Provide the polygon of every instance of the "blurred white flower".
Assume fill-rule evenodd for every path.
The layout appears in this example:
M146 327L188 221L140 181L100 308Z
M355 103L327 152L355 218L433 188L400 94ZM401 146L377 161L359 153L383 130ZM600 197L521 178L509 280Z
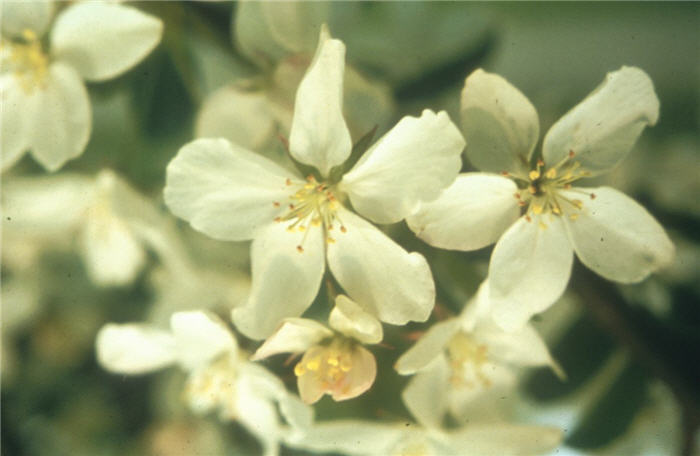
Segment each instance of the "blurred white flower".
M376 361L371 352L364 348L362 344L376 344L382 340L383 334L381 324L376 318L362 310L359 305L343 295L338 295L335 301L335 306L328 317L332 330L314 320L298 318L286 318L278 328L255 353L252 359L257 360L280 353L304 353L303 357L296 365L294 371L297 377L300 396L305 403L315 403L325 394L330 394L335 401L341 401L359 396L370 388L376 378Z
M3 171L12 165L28 150L45 169L55 172L67 161L80 155L89 141L92 121L89 97L83 80L95 82L113 78L126 71L145 57L160 41L163 26L160 20L130 7L112 3L94 2L83 2L68 6L57 17L50 32L49 49L44 51L41 40L53 14L52 2L20 2L5 1L1 2L3 31L0 49L0 79L2 166Z
M674 253L673 245L661 226L641 205L610 187L588 188L571 187L575 181L609 171L625 157L646 125L653 125L658 117L659 103L649 77L639 68L624 67L607 75L605 81L583 101L553 125L544 139L542 157L529 169L539 132L538 114L525 96L501 77L478 70L467 78L462 95L462 128L468 143L467 154L473 165L486 173L464 173L436 200L426 204L408 220L410 228L425 241L437 247L459 250L474 250L498 241L492 255L489 270L490 295L496 321L507 330L522 327L531 316L546 309L563 293L569 279L574 251L585 265L607 279L625 283L640 282L650 273L670 263ZM520 217L520 207L525 208L525 214Z
M279 154L278 134L287 136L291 128L295 91L311 61L318 38L320 28L329 17L329 4L322 2L289 1L284 3L249 1L238 2L231 26L237 47L241 54L256 65L256 73L246 78L240 78L216 90L207 97L197 115L195 137L220 137L257 152L264 153L270 158L284 162L286 157ZM344 102L343 111L352 137L359 138L378 125L382 127L388 122L393 110L393 104L388 86L370 80L348 65L344 75Z
M396 223L414 211L419 201L433 199L452 182L459 170L463 139L446 114L425 110L420 118L405 117L362 156L347 173L339 166L349 158L352 146L350 136L341 112L345 46L339 40L331 39L324 29L316 55L297 92L294 120L289 141L291 156L298 162L318 168L320 183L311 175L306 180L264 158L224 139L198 139L184 146L168 166L164 200L174 214L190 222L192 227L216 239L233 241L252 239L252 290L247 306L233 310L233 318L238 328L249 337L260 339L269 336L283 318L300 316L317 295L327 260L331 271L350 297L381 320L393 324L403 324L410 320L425 321L434 305L434 283L427 263L421 255L407 252L373 225L344 207L346 197L358 212L376 223Z
M142 324L107 324L99 331L96 341L97 358L101 365L111 372L131 375L148 373L176 363L189 374L184 396L195 413L208 413L217 410L222 420L237 420L262 442L265 456L277 454L282 430L277 408L289 425L305 427L311 425L312 411L295 396L287 392L281 381L262 367L246 360L245 354L239 350L235 338L222 321L213 315L200 311L176 312L171 318L169 331Z
M150 246L166 256L171 247L164 239L167 222L153 204L110 170L103 170L95 177L73 174L63 174L54 176L10 178L3 182L2 191L3 231L16 242L26 244L27 249L40 250L46 248L55 248L65 245L70 248L73 240L77 237L88 275L98 285L124 285L132 282L145 264L145 245Z
M482 420L492 414L497 416L500 412L497 407L506 403L502 398L513 394L517 379L515 367L551 366L560 376L564 376L558 365L552 358L545 343L532 326L528 324L515 332L506 332L493 321L488 300L488 282L484 281L480 287L477 295L468 302L459 316L436 323L407 351L398 360L395 367L400 374L407 375L415 374L403 393L408 405L417 407L411 410L412 414L438 427L447 411L463 422L467 422L477 416ZM420 396L428 385L432 385L434 392L428 396Z

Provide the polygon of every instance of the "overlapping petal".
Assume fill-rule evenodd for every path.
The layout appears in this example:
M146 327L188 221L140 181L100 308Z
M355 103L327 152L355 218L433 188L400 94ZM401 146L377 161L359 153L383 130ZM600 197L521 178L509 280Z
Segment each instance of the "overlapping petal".
M273 223L260 232L256 237L251 247L252 277L251 293L247 305L233 310L234 323L243 334L254 339L262 339L270 335L284 318L300 316L309 306L318 292L325 267L324 254L324 242L321 230L312 228L304 234L288 232L284 223ZM297 247L304 238L303 252L298 252Z
M53 16L55 6L53 0L34 0L30 1L6 1L0 2L0 17L2 20L0 28L4 36L21 37L23 32L28 29L33 31L39 37L45 32Z
M30 145L30 129L32 125L33 110L28 109L30 97L21 86L18 79L12 74L0 75L0 110L2 122L0 122L0 139L2 148L1 161L2 170L7 169L17 162Z
M403 375L407 375L412 374L422 369L439 356L452 338L460 330L460 320L452 318L432 325L424 335L408 350L400 357L396 363L395 367L398 372Z
M83 78L93 81L99 81L112 78L126 71L148 55L161 39L163 24L159 19L128 6L104 2L82 2L69 7L58 16L51 31L51 53L54 59L65 62L74 67Z
M167 167L166 186L164 192L165 202L174 214L188 221L196 229L214 238L224 240L245 240L253 238L261 227L271 224L280 209L275 207L275 202L286 202L290 192L285 180L295 178L291 173L259 155L232 144L224 139L199 139L185 145Z
M445 356L440 355L432 361L428 367L414 376L402 392L403 402L418 422L424 426L437 429L441 428L444 417L448 407L448 396L445 386L449 384L450 368Z
M381 324L374 316L366 312L356 303L344 295L337 295L335 302L335 306L331 312L329 318L329 323L332 328L346 336L351 337L365 344L375 344L380 342L383 337L383 332Z
M287 318L279 327L258 349L250 360L256 360L263 359L276 354L283 353L300 353L305 351L325 338L330 338L334 333L323 325L313 320L302 318Z
M50 65L44 87L35 88L24 109L28 109L25 120L31 119L31 123L25 131L29 136L28 143L34 157L48 171L56 171L67 161L82 154L87 144L91 129L91 108L86 88L76 71L70 66L58 62Z
M566 226L576 253L583 263L598 274L610 280L626 283L640 282L652 272L671 263L674 255L674 246L663 228L647 210L633 200L617 190L607 187L587 189L595 195L595 199L587 199L579 216L576 220L565 219ZM576 193L571 193L570 197L575 197Z
M506 423L482 424L475 423L449 434L450 447L458 448L466 454L500 455L505 456L544 454L556 448L561 442L563 435L561 430L553 427L529 425L519 425Z
M528 164L539 136L539 121L536 110L525 96L501 76L478 69L467 78L461 96L461 128L467 142L466 154L473 165L482 171L498 173L504 171L518 172L527 171Z
M237 348L237 344L231 332L219 318L211 314L201 311L187 311L174 313L171 318L170 325L177 344L177 357L180 364L187 370L191 370L206 364L225 352L234 352Z
M373 225L347 210L342 209L337 213L348 232L338 234L334 243L329 244L327 248L328 264L335 277L352 299L368 312L376 316L382 321L393 324L404 324L410 321L426 321L433 307L435 295L435 288L430 269L424 257L417 253L408 253Z
M464 147L464 141L460 133L444 111L437 113L425 109L420 117L405 116L399 123L367 150L355 166L342 178L341 187L349 196L354 208L361 214L377 223L393 223L401 220L413 212L421 201L430 201L438 197L441 191L453 182L461 166L461 153Z
M504 233L493 251L489 268L489 297L493 306L493 317L497 324L507 330L514 330L523 326L531 316L546 309L560 297L566 287L570 276L573 259L573 251L562 221L556 216L535 216L530 222L523 216Z
M317 51L311 64L300 84L296 94L294 116L289 139L290 154L299 162L316 167L326 177L331 168L344 162L350 154L352 146L350 134L342 114L342 107L345 46L341 41L330 38L324 29L321 34Z
M574 151L576 158L586 170L596 174L608 171L625 158L646 125L654 125L658 119L659 101L655 93L652 82L645 72L635 67L623 67L619 70L608 74L604 82L585 99L554 124L545 137L543 144L543 158L547 164L553 165L566 158L570 151Z
M166 366L174 362L177 356L177 350L175 339L169 332L138 324L108 324L101 328L96 337L96 343L97 359L104 368L115 373L132 374L138 374L150 372Z
M475 173L468 173L458 176L454 183L443 192L436 200L421 204L417 212L407 218L408 225L417 236L432 246L445 249L466 251L479 249L496 241L508 227L512 225L519 216L518 200L514 196L518 189L512 180L495 174Z

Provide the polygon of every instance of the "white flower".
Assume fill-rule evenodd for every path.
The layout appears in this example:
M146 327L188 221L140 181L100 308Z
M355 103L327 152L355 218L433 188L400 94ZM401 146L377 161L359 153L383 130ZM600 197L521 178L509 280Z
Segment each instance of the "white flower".
M28 150L46 170L55 171L67 161L80 155L86 147L91 131L91 109L87 91L83 81L97 82L113 78L129 69L146 56L159 43L162 32L162 24L160 20L130 7L111 3L85 2L66 7L57 17L50 33L50 46L48 51L42 50L41 37L49 23L54 9L50 2L6 2L1 3L3 19L3 32L0 53L0 103L2 107L1 137L3 170L11 166Z
M89 277L96 283L103 286L128 284L138 275L146 260L145 245L149 245L161 253L170 250L170 243L162 241L167 224L161 214L148 199L138 193L111 170L103 170L95 177L72 174L64 174L53 176L12 178L3 183L2 191L3 230L29 244L40 247L70 244L77 236L79 243L79 250L84 259Z
M477 415L483 420L488 413L498 414L497 406L505 404L499 398L512 394L516 383L515 367L550 366L562 377L561 370L551 356L543 340L529 323L515 332L507 332L496 325L490 314L490 304L488 300L488 282L484 281L480 287L477 295L466 304L460 316L436 323L407 351L398 360L395 367L400 374L407 375L416 374L403 393L412 414L438 427L447 409L455 417L465 423ZM421 395L428 385L432 385L433 393L428 396Z
M305 403L315 403L325 394L331 394L334 401L341 401L359 396L370 388L376 378L376 359L361 345L379 343L383 336L381 324L376 318L362 310L359 305L343 295L338 295L335 301L335 306L328 317L332 330L314 320L298 318L286 318L278 328L255 353L252 359L257 360L280 353L304 353L303 357L296 365L294 371L297 377L300 396Z
M412 455L438 456L449 455L531 455L548 453L558 446L562 438L562 433L559 429L543 426L518 425L503 421L485 423L478 419L471 420L469 424L448 430L434 419L426 419L426 413L414 414L418 424L407 422L384 423L355 420L343 420L314 423L310 428L302 430L293 429L286 433L285 441L289 446L320 452L338 452L343 454L364 456L379 455L405 456ZM403 402L412 413L439 393L439 385L425 382L416 387L415 394L402 394ZM420 398L419 403L413 403L415 398Z
M297 161L318 168L320 182L312 175L306 179L224 139L198 139L184 146L167 168L165 201L174 214L189 221L192 227L216 239L237 241L252 239L252 291L247 305L233 311L234 322L245 335L259 339L269 336L282 319L301 315L317 294L327 261L335 277L350 297L383 321L396 324L426 320L434 303L434 285L427 262L417 253L408 253L371 224L345 207L348 198L357 212L377 223L396 223L414 211L420 201L433 199L452 182L458 171L464 142L445 112L424 111L420 118L406 117L369 149L343 177L340 166L351 153L351 139L341 112L345 46L341 42L330 38L324 30L314 60L298 89L289 144L292 157Z
M199 311L173 313L170 324L171 331L140 324L107 324L99 331L96 341L97 358L101 365L111 372L123 374L141 374L154 371L176 363L189 374L185 395L191 409L199 414L218 410L221 419L238 421L261 441L266 455L277 455L281 429L276 405L289 424L303 427L310 426L313 412L296 397L288 393L280 380L262 367L245 359L232 334L221 320L213 315Z
M425 241L437 247L459 250L476 250L497 241L489 267L490 296L497 322L506 329L520 328L534 314L545 310L563 293L570 275L574 251L585 265L607 279L625 283L640 282L650 273L670 263L674 252L673 245L659 223L639 204L612 188L572 188L574 181L609 171L625 157L646 125L652 125L657 121L659 104L649 77L639 68L624 67L607 75L604 83L551 127L544 139L542 157L529 169L539 132L537 113L525 96L501 77L478 70L467 78L462 95L462 128L468 143L467 154L474 165L486 173L464 173L435 201L424 205L408 222L413 231ZM521 217L520 208L526 208Z

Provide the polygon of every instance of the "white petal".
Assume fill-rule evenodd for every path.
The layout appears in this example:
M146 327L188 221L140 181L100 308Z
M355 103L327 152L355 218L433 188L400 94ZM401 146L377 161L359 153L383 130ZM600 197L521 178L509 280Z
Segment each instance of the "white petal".
M166 186L164 192L165 202L174 214L190 222L192 227L214 238L222 240L245 240L253 238L260 227L271 224L280 209L273 204L286 202L291 192L285 182L294 176L265 158L230 143L224 139L199 139L185 145L167 167Z
M265 93L261 91L246 91L233 86L227 86L221 88L210 95L203 104L197 116L195 131L195 136L199 138L225 138L233 143L252 150L259 150L273 137L275 122Z
M450 385L447 402L450 413L454 418L461 422L466 423L477 420L486 421L498 419L512 413L511 400L506 400L514 394L517 383L517 378L512 368L502 364L487 361L478 365L468 362L457 368L453 373L456 383Z
M383 332L381 324L374 316L366 312L356 303L344 295L337 295L335 302L335 306L332 310L329 317L329 323L332 328L346 336L351 337L365 344L375 344L380 342L383 337Z
M427 332L408 350L400 357L396 363L395 368L401 375L407 375L412 374L422 369L429 364L436 358L441 355L447 344L459 330L460 326L460 320L453 318L435 324L429 328Z
M623 67L619 70L608 74L604 82L585 99L554 124L545 137L543 144L543 156L546 163L552 165L566 158L570 151L574 151L576 161L580 161L583 168L595 174L610 170L626 156L646 125L654 125L658 118L659 102L650 79L644 71L634 67Z
M595 199L585 199L583 209L576 220L567 220L566 225L576 252L582 262L594 271L607 279L625 283L639 282L656 270L670 264L674 256L674 246L663 228L649 212L636 202L617 190L607 187L587 189L595 195Z
M351 152L351 137L342 114L343 82L345 47L341 41L325 36L322 31L317 52L298 89L296 95L293 121L289 141L290 152L295 159L303 163L316 167L325 177L331 168L344 162Z
M86 212L85 226L82 232L82 250L85 258L88 275L98 284L104 286L129 284L134 279L144 264L146 259L144 249L126 224L106 208L96 205Z
M309 306L318 292L325 267L324 254L324 242L320 228L313 227L304 234L296 232L288 232L284 223L273 223L256 237L251 247L252 279L251 294L246 306L233 309L233 318L237 328L248 337L255 339L262 339L270 335L284 318L300 316ZM297 250L303 239L303 253Z
M560 297L566 287L570 276L573 259L573 251L561 220L554 216L534 216L531 222L522 217L500 238L492 254L489 270L489 296L492 303L494 320L507 331L522 327L531 316L546 309Z
M330 338L333 334L333 332L321 324L313 320L301 318L289 318L284 321L270 337L258 349L251 358L252 361L263 359L276 354L283 353L300 353L305 351L325 338Z
M518 189L512 180L498 175L479 173L469 173L458 176L454 183L449 187L434 201L421 204L418 211L407 218L408 225L417 236L432 246L445 249L466 251L479 249L495 242L503 233L510 226L516 221L520 213L517 199L514 195Z
M487 345L489 357L499 362L522 366L545 366L549 365L558 370L558 366L554 361L543 339L529 323L514 331L505 331L489 319L478 323L473 332L474 340Z
M495 423L491 424L472 424L451 433L449 439L451 446L464 454L513 456L518 455L545 454L555 449L562 440L563 434L561 430L553 427L520 425L505 423Z
M237 383L235 400L237 412L236 417L230 417L237 420L259 439L263 448L263 456L276 456L279 452L280 426L277 412L274 404L260 389L255 377L242 376Z
M255 1L238 1L233 27L235 35L235 43L246 56L262 65L269 65L291 53L297 53L304 52L310 55L313 51L317 41L319 30L327 15L328 5L322 2L277 2L271 3Z
M61 63L55 63L50 65L45 87L35 89L37 93L30 98L33 106L26 108L33 112L32 124L29 131L30 137L30 145L34 158L45 168L50 171L54 171L60 168L65 162L82 154L87 144L90 135L92 118L89 98L85 87L78 74L70 67Z
M337 213L348 232L336 234L335 242L328 245L328 264L334 276L352 299L368 312L376 316L382 321L393 324L404 324L409 321L426 321L434 305L435 289L430 269L424 257L416 252L410 254L374 226L349 211L342 209Z
M2 34L6 36L21 37L24 30L28 29L33 31L40 38L46 30L53 16L54 10L54 2L51 0L33 0L31 1L4 1L0 2L0 16L2 20L1 26Z
M171 318L170 325L177 344L177 360L185 369L190 370L207 363L225 352L232 352L236 350L237 344L231 332L219 318L212 314L200 311L175 312Z
M411 380L401 394L404 404L419 423L427 427L441 428L444 417L448 404L446 391L449 384L450 369L444 354L437 358L424 370L416 374Z
M527 98L516 88L500 76L478 69L467 78L461 96L461 125L467 144L466 154L473 165L480 170L489 172L516 171L526 170L539 136L539 120L535 109Z
M28 236L48 237L65 235L79 227L88 208L94 202L95 188L93 179L76 174L62 173L62 174L33 178L29 177L4 179L2 187L2 205L3 215L7 223L7 230L14 230Z
M113 3L91 2L84 2L67 7L57 18L51 31L51 52L54 58L70 64L87 80L96 81L112 78L126 71L147 56L160 41L163 28L162 22L155 17L144 13L134 8Z
M377 223L395 223L414 212L419 202L433 200L447 187L453 182L461 166L461 153L464 147L464 141L460 133L443 110L436 114L429 110L424 110L420 118L406 116L366 152L352 169L342 178L342 188L349 196L354 208L361 214Z
M177 355L175 340L168 332L139 324L107 324L101 328L96 337L96 349L98 362L106 369L112 372L127 374L139 374L154 371L170 364L174 361Z
M2 121L0 123L0 131L2 170L7 169L17 162L30 145L30 129L32 125L33 110L27 108L35 105L29 101L31 96L20 86L19 81L13 74L0 75L0 113Z
M346 454L366 456L367 455L386 455L391 454L390 450L394 447L405 432L404 425L391 424L353 420L337 420L317 423L308 433L291 433L286 440L291 446L319 452L338 452Z

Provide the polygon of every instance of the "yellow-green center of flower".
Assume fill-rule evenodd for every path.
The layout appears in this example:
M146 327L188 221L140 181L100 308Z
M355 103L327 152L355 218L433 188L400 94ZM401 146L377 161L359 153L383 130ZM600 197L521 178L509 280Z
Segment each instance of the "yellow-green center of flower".
M519 176L513 173L506 172L502 173L515 179L523 188L514 194L520 206L527 207L525 218L531 222L531 215L550 214L557 216L566 215L572 220L576 220L584 204L583 200L562 195L562 190L578 193L585 197L595 200L596 194L579 189L573 189L571 184L577 180L591 176L590 172L582 169L580 162L574 160L575 155L574 151L570 151L568 155L558 163L550 167L545 166L544 160L538 160L535 169L531 170L527 176ZM540 227L546 228L545 224L541 222Z
M3 52L3 67L8 66L18 80L25 93L30 94L37 88L45 88L48 71L48 56L43 52L39 38L33 30L25 29L22 34L23 42L17 43L13 42L3 41L2 47L9 47L9 53Z
M309 176L303 184L297 185L290 197L286 212L282 215L275 218L278 223L290 222L287 227L287 231L303 233L301 241L297 246L298 252L303 253L303 244L310 229L321 228L325 239L328 244L336 242L332 235L337 220L341 234L347 231L337 215L340 204L336 197L334 187L327 184L317 182L313 176ZM294 188L295 184L288 178L287 185ZM282 202L274 202L275 207L282 207Z
M474 339L464 332L459 332L449 342L447 348L447 352L452 372L451 381L454 386L473 388L478 386L489 387L491 382L484 372L485 365L488 361L488 349L486 345L477 343Z
M353 367L353 344L349 341L343 338L335 338L327 345L321 345L315 346L308 350L294 368L294 372L297 377L305 375L312 375L318 380L322 388L327 391L336 389L348 385L345 381L346 377Z

